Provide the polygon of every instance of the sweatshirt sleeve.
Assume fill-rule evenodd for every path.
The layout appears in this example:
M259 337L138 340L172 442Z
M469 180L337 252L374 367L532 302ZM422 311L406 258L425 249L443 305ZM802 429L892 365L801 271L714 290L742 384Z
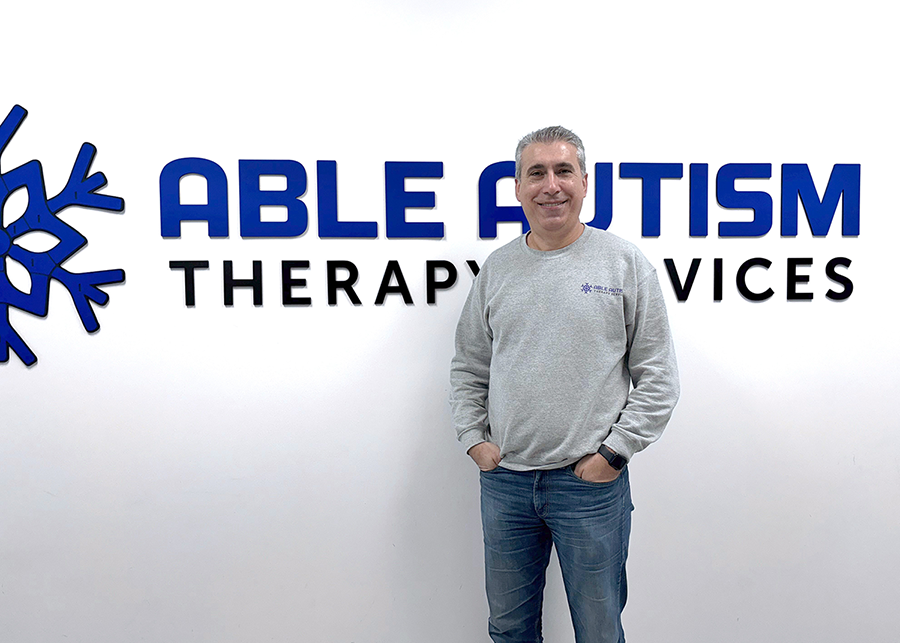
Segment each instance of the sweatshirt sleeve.
M603 443L630 461L634 453L641 451L660 437L672 413L680 393L678 374L675 353L664 301L655 270L651 266L637 285L633 315L626 327L628 346L628 367L633 385L624 408Z
M489 430L487 404L492 348L492 336L487 323L481 287L483 270L474 281L458 323L455 338L455 355L452 360L450 377L451 387L450 400L452 415L458 438L466 451L477 444L486 441Z

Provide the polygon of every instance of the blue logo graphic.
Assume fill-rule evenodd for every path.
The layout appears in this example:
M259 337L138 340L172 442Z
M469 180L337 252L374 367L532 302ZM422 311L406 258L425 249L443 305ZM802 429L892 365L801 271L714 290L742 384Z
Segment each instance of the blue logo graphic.
M617 296L624 296L624 291L622 288L598 285L593 285L587 282L580 286L580 290L585 294L589 294L593 293L597 294Z
M10 349L27 365L32 366L38 359L8 320L10 306L43 318L48 314L50 280L54 279L68 289L86 332L93 333L100 327L90 302L104 306L110 297L97 286L124 282L125 274L121 269L72 274L61 266L88 242L79 232L56 216L71 205L120 213L124 210L124 199L96 193L108 183L102 173L88 174L97 148L86 142L81 146L66 186L55 196L48 200L40 161L32 160L14 169L4 172L0 163L0 214L11 194L22 188L26 190L28 201L25 211L14 221L7 224L5 215L0 221L0 362L8 362ZM0 157L27 114L25 108L15 105L0 125ZM36 232L52 235L58 241L51 249L40 252L30 251L18 244L28 235ZM16 288L9 279L8 270L11 261L17 262L27 271L31 284L28 293Z

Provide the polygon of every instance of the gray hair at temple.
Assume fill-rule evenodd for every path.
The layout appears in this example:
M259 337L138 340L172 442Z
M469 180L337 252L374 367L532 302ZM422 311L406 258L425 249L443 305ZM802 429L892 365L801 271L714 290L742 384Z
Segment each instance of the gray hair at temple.
M521 178L521 158L523 150L529 145L536 143L550 144L558 142L570 143L575 149L582 175L586 174L586 166L584 146L580 138L573 132L561 126L552 126L533 131L522 138L518 143L515 154L516 176L517 181Z

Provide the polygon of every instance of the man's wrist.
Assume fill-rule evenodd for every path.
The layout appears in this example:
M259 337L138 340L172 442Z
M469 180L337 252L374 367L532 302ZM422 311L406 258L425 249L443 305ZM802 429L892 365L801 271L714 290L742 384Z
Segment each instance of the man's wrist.
M602 443L598 451L598 452L609 464L614 470L622 470L628 462L628 460L614 451L614 450Z
M462 433L458 438L459 441L466 453L473 447L486 441L486 437L483 431L476 429L471 429Z

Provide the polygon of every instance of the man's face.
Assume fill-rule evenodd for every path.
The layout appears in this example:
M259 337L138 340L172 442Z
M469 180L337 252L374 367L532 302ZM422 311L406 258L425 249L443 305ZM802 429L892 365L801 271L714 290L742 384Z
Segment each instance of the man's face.
M516 180L516 196L522 206L528 222L536 235L557 237L571 235L580 224L579 217L584 197L587 193L587 174L582 175L574 146L564 142L555 142L550 144L534 143L523 149L521 157L521 177Z

